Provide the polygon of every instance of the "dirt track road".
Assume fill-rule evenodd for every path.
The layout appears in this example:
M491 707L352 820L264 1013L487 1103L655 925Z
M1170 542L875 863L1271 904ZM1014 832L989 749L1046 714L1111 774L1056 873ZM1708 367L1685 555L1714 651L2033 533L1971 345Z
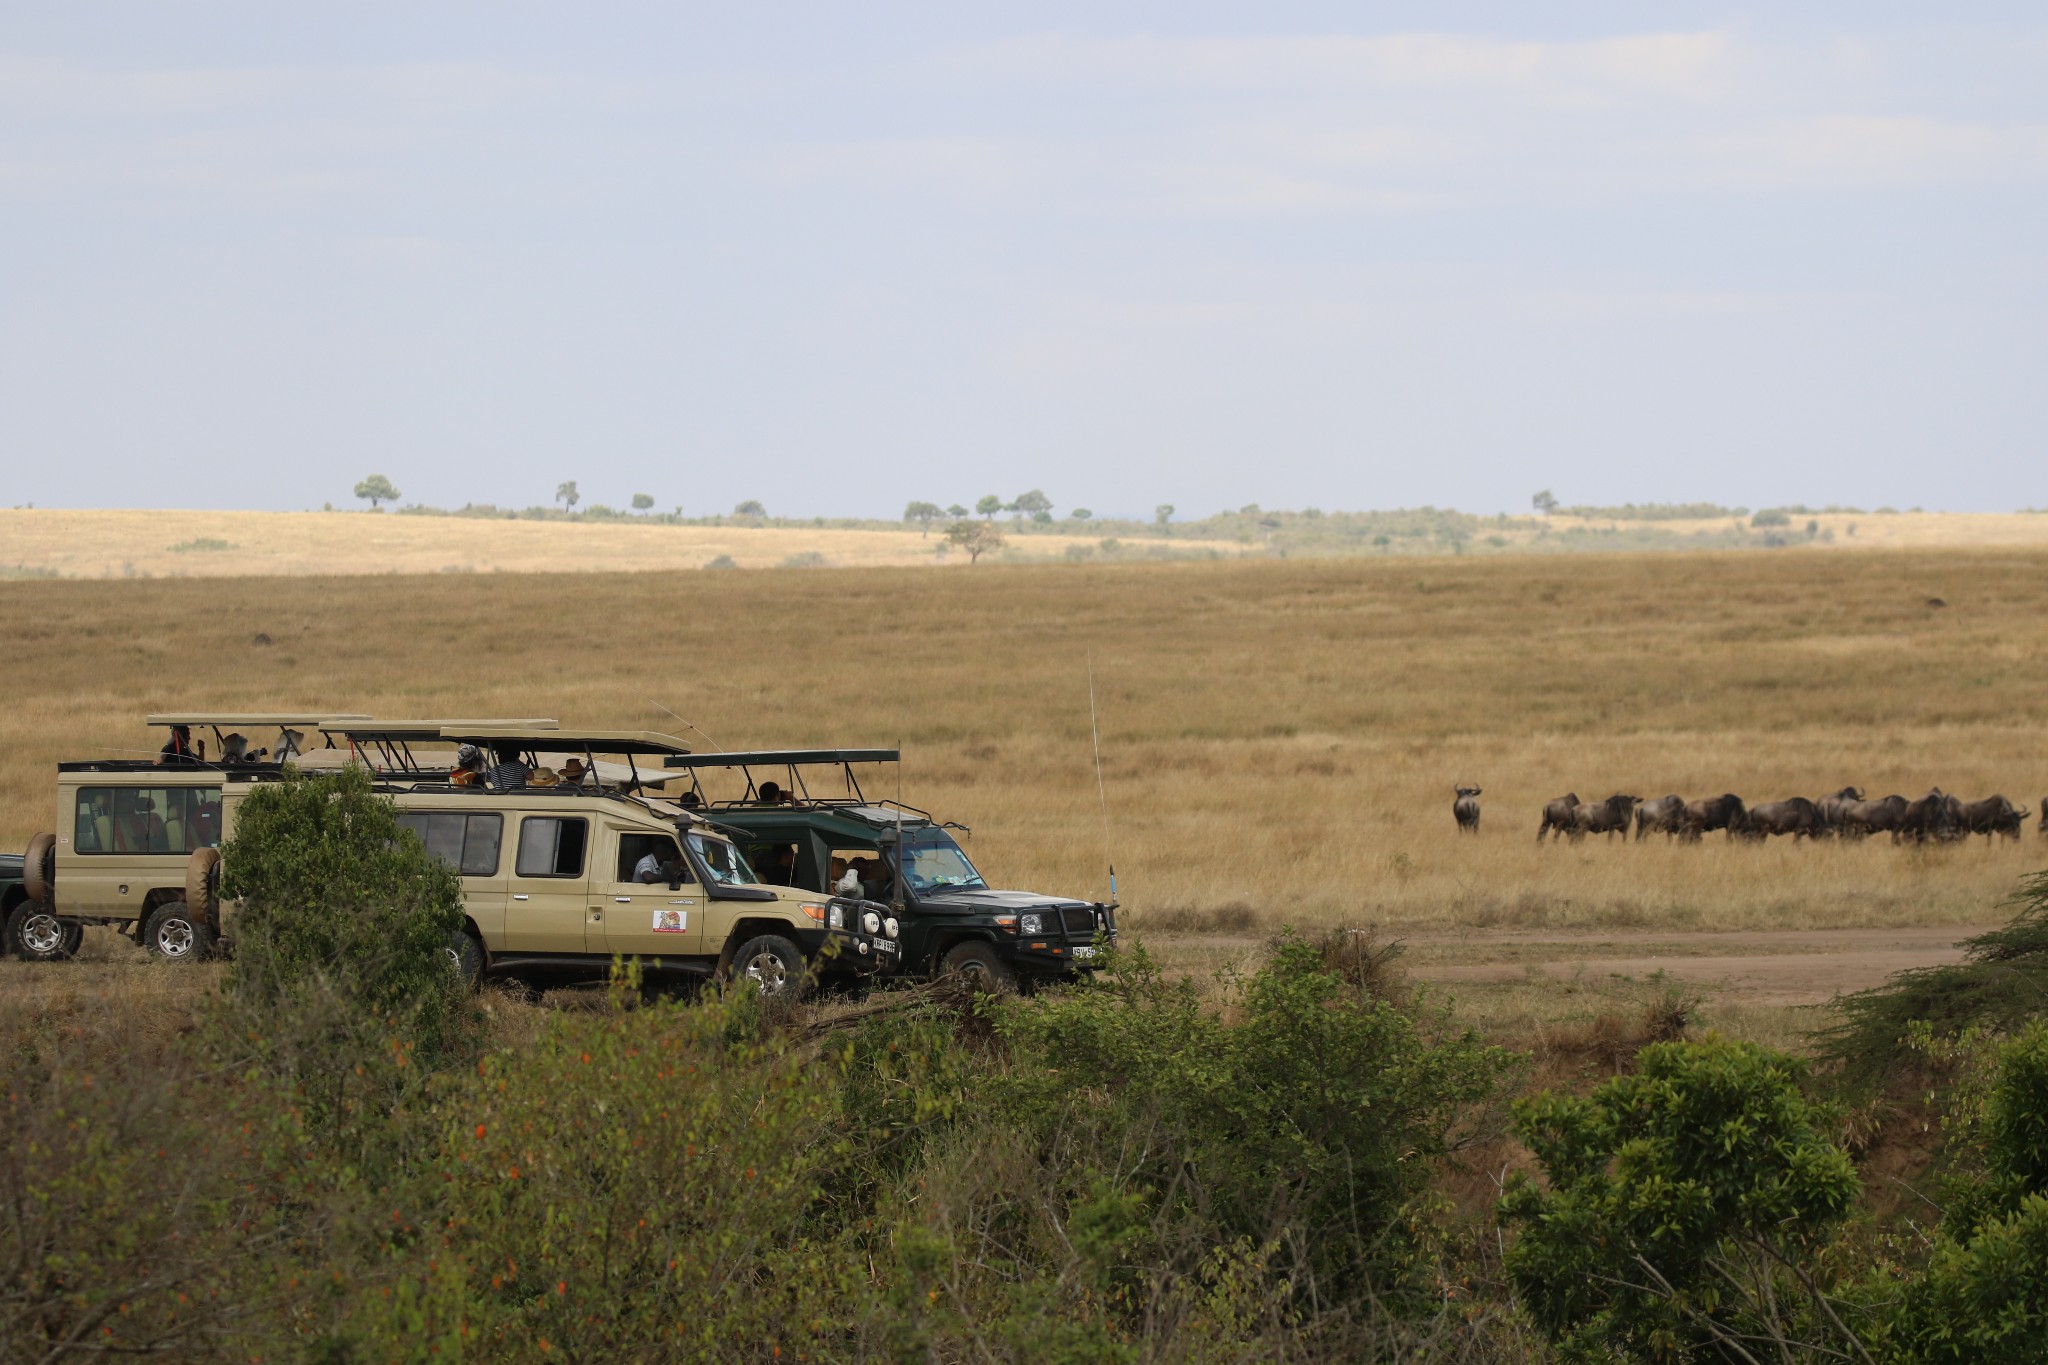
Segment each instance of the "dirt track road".
M1752 1004L1804 1006L1877 985L1897 971L1961 960L1960 941L1987 929L1946 927L1759 932L1421 933L1403 936L1406 970L1416 978L1441 982L1504 983L1617 975L1641 978L1658 972Z

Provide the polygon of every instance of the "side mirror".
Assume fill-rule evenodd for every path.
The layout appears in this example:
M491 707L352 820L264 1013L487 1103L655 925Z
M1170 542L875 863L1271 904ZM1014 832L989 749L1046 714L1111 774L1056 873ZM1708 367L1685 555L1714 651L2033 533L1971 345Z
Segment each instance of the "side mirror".
M668 880L668 889L673 892L681 890L683 884L681 868L678 864L670 863L664 867Z

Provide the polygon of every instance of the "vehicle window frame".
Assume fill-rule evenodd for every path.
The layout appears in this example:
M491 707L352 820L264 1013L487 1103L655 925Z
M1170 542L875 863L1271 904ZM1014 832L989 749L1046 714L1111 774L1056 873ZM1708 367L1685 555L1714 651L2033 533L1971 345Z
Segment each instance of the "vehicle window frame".
M590 843L590 820L584 816L546 814L521 816L515 853L514 875L522 879L564 881L581 879L585 876L589 865ZM553 824L557 830L550 852L550 866L558 868L561 860L561 832L574 825L582 833L576 868L570 871L527 872L527 829L542 823Z
M491 878L497 876L502 865L504 816L502 812L484 812L465 810L412 809L399 811L399 822L415 830L428 854L464 878ZM461 836L456 859L452 862L435 851L435 840L428 835L434 821L451 822L460 820ZM482 829L490 830L490 863L488 868L472 869L472 854L476 832ZM427 823L428 829L416 828L406 822L414 819Z
M71 851L87 858L110 856L135 857L187 857L200 849L219 847L221 788L202 786L136 783L132 784L81 784L74 788ZM164 847L122 848L121 808L122 799L147 802L149 819L162 823L165 830ZM83 838L82 820L97 818L86 815L94 797L104 795L107 800L108 836L105 847L100 846L97 829L93 830L89 848ZM195 840L193 836L198 815L210 806L216 811L210 840ZM178 811L180 837L174 845L168 837L171 811ZM144 844L155 842L145 835Z

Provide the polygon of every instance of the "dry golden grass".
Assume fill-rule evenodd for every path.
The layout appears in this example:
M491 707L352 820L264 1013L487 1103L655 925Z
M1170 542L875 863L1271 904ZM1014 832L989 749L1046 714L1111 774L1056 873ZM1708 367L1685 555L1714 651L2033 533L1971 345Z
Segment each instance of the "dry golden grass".
M968 574L815 571L1 583L0 846L15 848L53 820L52 765L60 759L154 749L141 715L166 708L330 709L395 714L549 714L589 724L680 730L661 702L732 748L790 744L903 744L906 799L974 826L969 848L995 882L1092 895L1105 890L1105 847L1089 747L1087 657L1095 657L1114 852L1130 923L1273 925L1378 922L1399 931L1442 926L1730 929L1983 923L2044 851L2031 826L2023 843L1942 848L1634 843L1535 846L1539 803L1562 793L1818 795L1849 782L1915 796L1936 784L1971 798L1999 790L2032 808L2048 786L2040 661L2048 652L2048 553L1958 550L1785 557L1768 554L981 568ZM1448 809L1454 780L1485 787L1483 834L1458 838Z
M798 555L820 554L828 567L923 566L936 564L942 537L906 530L670 525L661 523L524 521L392 514L0 509L0 574L39 572L74 578L198 577L525 572L618 572L701 568L722 554L742 568L775 567ZM1070 545L1095 546L1098 535L1036 534L1011 538L1012 557L1060 558ZM1239 553L1242 547L1222 542L1176 540L1175 551ZM943 562L966 566L966 555L954 552Z
M2048 547L2048 515L2037 513L1860 513L1793 514L1787 531L1794 546L1802 546L1808 521L1816 523L1816 536L1832 537L1820 544L1802 547L1816 549L1871 549L1932 548L1960 549ZM1558 515L1549 520L1554 530L1654 527L1678 535L1713 534L1749 519L1725 517L1644 522L1598 518L1585 519ZM1517 529L1536 525L1533 517L1515 519Z

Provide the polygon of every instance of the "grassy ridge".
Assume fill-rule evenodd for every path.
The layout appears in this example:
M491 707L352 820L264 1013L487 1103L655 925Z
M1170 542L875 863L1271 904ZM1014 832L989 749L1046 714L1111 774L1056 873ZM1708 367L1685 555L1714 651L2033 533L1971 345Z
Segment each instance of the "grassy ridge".
M1539 804L1562 793L1818 795L1849 782L1915 796L1937 783L1968 798L1999 791L2032 808L2048 788L2048 748L2037 662L2048 645L2048 553L1958 550L1785 557L1755 555L984 567L971 572L390 576L336 579L1 583L0 847L52 824L52 767L59 759L154 748L140 715L169 707L360 709L383 714L552 714L586 723L678 730L667 705L731 748L773 744L904 744L906 798L974 826L970 849L997 883L1100 892L1106 854L1089 753L1086 666L1095 658L1114 854L1133 921L1250 906L1253 924L1378 921L1398 925L1670 925L1696 928L1977 922L2039 858L2039 841L1927 851L1863 847L1533 846ZM1483 785L1483 834L1460 841L1448 812L1453 781Z

